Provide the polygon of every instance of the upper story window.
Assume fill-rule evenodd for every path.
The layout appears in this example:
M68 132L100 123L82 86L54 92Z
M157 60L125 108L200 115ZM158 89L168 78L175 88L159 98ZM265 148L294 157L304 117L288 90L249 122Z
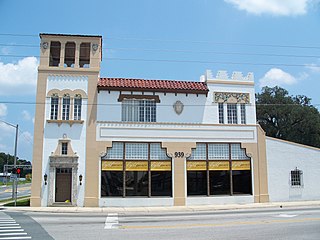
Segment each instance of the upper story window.
M74 100L74 120L81 120L81 111L82 103L82 99L80 94L76 94Z
M224 123L224 108L223 103L218 103L218 109L219 119L219 123L222 124Z
M49 66L54 66L58 67L60 62L60 55L61 47L61 43L57 41L52 41L50 45L50 55Z
M64 63L66 67L74 67L75 61L75 56L76 44L73 42L67 42L65 46L65 50Z
M244 104L240 104L240 108L241 118L241 124L246 124L246 105Z
M90 64L90 43L81 43L80 46L80 55L79 64L80 68L88 68Z
M53 94L51 98L51 106L50 119L53 120L57 120L58 118L58 114L59 102L59 98L57 94Z
M67 94L66 93L63 97L62 104L62 120L69 120L70 112L70 96Z
M66 142L62 142L61 145L61 155L68 155L68 143Z
M228 103L227 106L227 114L228 124L237 124L237 105L235 104Z
M156 101L153 99L124 99L122 102L122 121L143 122L156 122Z

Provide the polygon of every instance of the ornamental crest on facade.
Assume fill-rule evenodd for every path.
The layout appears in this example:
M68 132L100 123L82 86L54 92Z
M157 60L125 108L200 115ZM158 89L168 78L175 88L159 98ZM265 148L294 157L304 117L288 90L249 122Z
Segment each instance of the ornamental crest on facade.
M239 93L221 92L215 92L214 95L214 102L221 103L246 103L246 104L250 103L249 93Z
M182 112L184 108L184 106L182 102L180 101L176 101L173 106L174 110L176 113L176 114L180 115Z

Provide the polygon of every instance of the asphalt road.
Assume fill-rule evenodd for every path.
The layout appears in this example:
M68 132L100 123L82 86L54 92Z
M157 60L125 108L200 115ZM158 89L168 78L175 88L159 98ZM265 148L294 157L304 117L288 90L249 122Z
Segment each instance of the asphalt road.
M287 239L294 240L309 239L320 240L320 208L308 207L310 208L268 209L227 211L174 213L140 213L117 214L97 213L54 213L32 212L13 212L6 209L4 213L17 220L17 222L21 221L21 224L30 236L34 239L106 239L110 240L115 239L145 240L155 239L166 240L170 239L177 240L195 239L199 240L206 239L270 239L274 240L279 239Z
M0 200L3 200L12 198L12 185L8 186L0 186ZM31 194L31 183L27 183L29 184L18 185L18 190L17 188L18 193L18 197L26 196L30 196Z

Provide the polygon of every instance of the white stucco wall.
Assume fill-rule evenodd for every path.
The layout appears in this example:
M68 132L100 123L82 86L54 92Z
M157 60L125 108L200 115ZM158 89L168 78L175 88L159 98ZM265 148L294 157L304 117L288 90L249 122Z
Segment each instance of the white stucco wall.
M289 201L312 200L320 200L320 190L319 186L320 178L320 149L313 148L272 138L267 137L266 143L267 155L269 197L271 202L278 201ZM291 187L290 178L290 172L296 168L303 171L303 186L299 187Z
M201 123L205 121L204 116L205 107L207 99L205 94L199 94L198 96L195 94L179 94L175 95L174 93L157 93L156 91L155 95L158 95L160 99L160 103L157 103L157 116L157 122L195 123ZM118 100L120 93L119 91L100 91L98 95L98 108L97 121L121 121L122 113L122 107L121 102L118 102ZM184 105L183 112L179 115L175 113L173 106L176 101L181 101ZM142 92L134 92L135 95L142 95ZM146 92L144 95L153 95L153 93ZM120 92L123 94L131 94L131 92Z
M214 102L214 92L250 93L250 104L246 104L246 118L247 124L256 124L255 100L254 89L253 85L241 85L219 84L214 84L208 83L209 92L207 96L203 94L168 93L164 94L164 93L155 92L155 95L159 96L161 102L157 104L157 122L184 123L194 123L217 124L219 123L218 112L218 104ZM98 95L98 108L97 121L121 121L121 109L122 107L121 102L117 102L121 91L105 91L101 90ZM183 112L179 115L175 113L173 106L176 101L181 101L184 105ZM134 95L142 95L142 92L133 92ZM133 93L124 91L120 94L131 94ZM154 95L150 92L145 92L144 95ZM240 116L237 120L240 122ZM227 118L226 113L224 118Z
M73 150L78 155L78 176L82 173L83 178L81 187L78 180L77 184L77 190L78 194L77 201L77 206L83 206L84 202L85 176L85 158L86 130L87 108L87 99L82 99L82 106L81 119L85 121L81 124L77 123L71 125L68 123L63 123L59 126L58 123L49 123L46 121L50 119L50 98L46 98L44 126L43 158L42 169L42 176L46 173L48 176L48 186L43 184L41 206L47 206L49 194L49 157L57 148L59 139L63 139L63 135L66 133L67 139L71 140L70 143ZM47 84L47 93L53 89L63 90L66 89L75 90L79 89L87 92L88 77L84 76L75 77L73 76L62 75L56 76L52 75L48 77Z

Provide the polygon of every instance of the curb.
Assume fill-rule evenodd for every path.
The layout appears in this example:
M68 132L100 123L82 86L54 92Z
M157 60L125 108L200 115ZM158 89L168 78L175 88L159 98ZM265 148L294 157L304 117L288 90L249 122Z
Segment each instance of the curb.
M3 211L10 211L33 212L60 213L116 213L128 215L139 214L144 214L142 215L150 214L173 213L196 213L213 212L250 210L254 211L259 209L263 210L280 209L286 210L294 208L316 209L320 209L320 201L308 201L304 202L288 202L266 203L239 204L217 205L207 205L187 206L157 207L105 207L101 208L97 207L7 207L1 206Z

